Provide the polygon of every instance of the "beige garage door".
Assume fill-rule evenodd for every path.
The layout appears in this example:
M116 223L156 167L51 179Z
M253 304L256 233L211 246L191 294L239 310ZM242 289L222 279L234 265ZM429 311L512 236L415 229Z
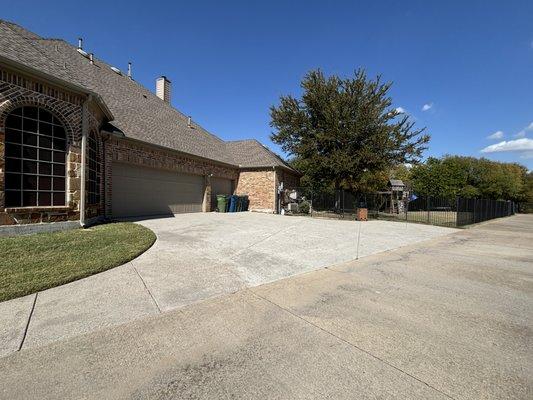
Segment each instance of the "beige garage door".
M201 212L204 192L204 177L151 168L130 165L119 163L113 163L112 172L112 216L117 217L144 216L155 215L168 215L178 213Z
M213 212L216 208L217 204L216 195L221 194L229 195L233 194L233 185L232 180L221 178L212 177L211 180L211 209Z

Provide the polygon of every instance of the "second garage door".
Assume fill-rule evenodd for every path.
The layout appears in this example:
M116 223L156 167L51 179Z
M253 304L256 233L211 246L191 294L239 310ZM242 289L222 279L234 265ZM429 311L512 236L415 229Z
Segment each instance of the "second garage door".
M112 213L114 217L125 217L159 215L193 212L201 212L204 193L204 176L186 174L152 168L136 166L119 163L113 163L112 172Z
M213 177L211 180L211 211L215 210L217 206L217 202L216 195L222 194L229 195L233 194L233 184L232 180L222 178Z

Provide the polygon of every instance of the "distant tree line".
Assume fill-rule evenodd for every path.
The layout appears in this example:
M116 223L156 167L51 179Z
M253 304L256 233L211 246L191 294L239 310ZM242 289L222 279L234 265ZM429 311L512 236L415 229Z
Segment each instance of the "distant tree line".
M523 165L515 163L508 163L493 161L483 158L479 159L474 157L454 156L447 155L441 158L428 158L426 162L414 166L404 178L409 182L414 192L420 195L426 195L442 197L454 197L479 198L501 200L511 200L517 202L533 202L532 176Z

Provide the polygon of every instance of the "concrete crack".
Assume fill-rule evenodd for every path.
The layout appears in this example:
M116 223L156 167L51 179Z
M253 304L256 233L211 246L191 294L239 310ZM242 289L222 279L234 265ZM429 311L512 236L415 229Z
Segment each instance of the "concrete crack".
M249 289L250 292L257 297L265 301L296 318L333 337L351 347L370 356L380 362L413 379L448 398L453 400L457 400L455 398L421 379L398 367L379 357L364 349L341 337L314 323L284 307L260 295Z
M18 348L17 351L20 351L22 348L26 338L30 323L31 319L33 315L37 299L38 293L35 293L35 294L30 312L23 332L23 336Z
M138 271L135 266L131 261L130 263L133 269L136 273L143 284L146 290L156 307L159 313L162 313L162 311L157 301L151 292L146 283Z

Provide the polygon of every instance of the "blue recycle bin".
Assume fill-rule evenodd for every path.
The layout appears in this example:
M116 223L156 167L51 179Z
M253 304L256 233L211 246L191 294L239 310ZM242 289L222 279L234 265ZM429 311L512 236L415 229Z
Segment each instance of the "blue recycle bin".
M238 196L234 195L231 195L229 199L229 212L236 212L237 210L237 208Z

